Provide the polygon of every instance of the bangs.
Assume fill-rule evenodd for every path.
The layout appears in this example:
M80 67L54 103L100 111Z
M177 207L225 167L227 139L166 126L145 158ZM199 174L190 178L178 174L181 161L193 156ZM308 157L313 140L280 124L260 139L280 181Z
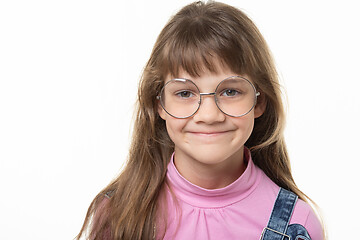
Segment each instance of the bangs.
M205 19L198 18L192 19L184 19L180 24L172 27L174 31L169 35L163 49L160 65L161 75L165 77L169 74L174 77L178 77L179 71L186 71L190 76L199 77L203 72L208 71L216 73L222 68L227 68L236 73L240 74L248 72L246 64L248 61L244 56L250 55L244 52L243 44L239 43L239 33L234 29L224 29L224 24L219 23Z

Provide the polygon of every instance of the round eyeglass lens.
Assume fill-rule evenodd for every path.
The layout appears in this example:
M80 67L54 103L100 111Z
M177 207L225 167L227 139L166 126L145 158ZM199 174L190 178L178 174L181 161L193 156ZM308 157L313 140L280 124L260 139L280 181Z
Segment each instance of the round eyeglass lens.
M198 88L192 81L185 79L173 79L166 83L163 88L160 95L160 102L165 111L170 115L177 118L186 118L192 115L198 110L200 101L200 92Z
M224 113L230 116L239 117L244 116L252 110L256 103L256 90L254 86L251 82L244 78L238 77L231 77L224 80L220 83L216 89L216 103L220 110Z

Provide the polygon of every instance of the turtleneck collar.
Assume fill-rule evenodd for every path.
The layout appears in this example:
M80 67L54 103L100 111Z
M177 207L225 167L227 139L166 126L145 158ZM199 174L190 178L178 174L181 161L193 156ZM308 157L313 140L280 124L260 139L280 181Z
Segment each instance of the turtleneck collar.
M189 204L196 207L207 208L219 208L227 206L246 198L256 187L260 180L262 175L260 169L254 165L249 149L244 148L244 161L247 162L247 167L241 176L236 180L234 182L223 188L215 189L206 189L193 184L184 178L177 170L174 163L174 154L172 155L171 160L168 166L167 178L176 196L176 197Z

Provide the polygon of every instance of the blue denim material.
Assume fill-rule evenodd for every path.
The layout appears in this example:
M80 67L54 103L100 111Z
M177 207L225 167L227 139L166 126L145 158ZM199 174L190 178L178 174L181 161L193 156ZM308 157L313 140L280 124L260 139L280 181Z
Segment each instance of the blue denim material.
M311 239L307 231L302 225L298 224L289 224L298 196L291 192L282 188L281 187L279 192L272 211L268 224L264 229L260 240L311 240Z

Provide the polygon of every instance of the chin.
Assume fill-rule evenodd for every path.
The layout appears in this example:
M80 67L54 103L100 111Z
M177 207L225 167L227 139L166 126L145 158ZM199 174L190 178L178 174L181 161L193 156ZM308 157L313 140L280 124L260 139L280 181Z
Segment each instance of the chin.
M229 153L229 151L224 151L217 149L211 148L213 149L198 149L198 150L195 154L191 154L191 157L195 160L204 164L210 165L214 165L219 164L224 162L228 159L238 154L236 153L238 152Z

